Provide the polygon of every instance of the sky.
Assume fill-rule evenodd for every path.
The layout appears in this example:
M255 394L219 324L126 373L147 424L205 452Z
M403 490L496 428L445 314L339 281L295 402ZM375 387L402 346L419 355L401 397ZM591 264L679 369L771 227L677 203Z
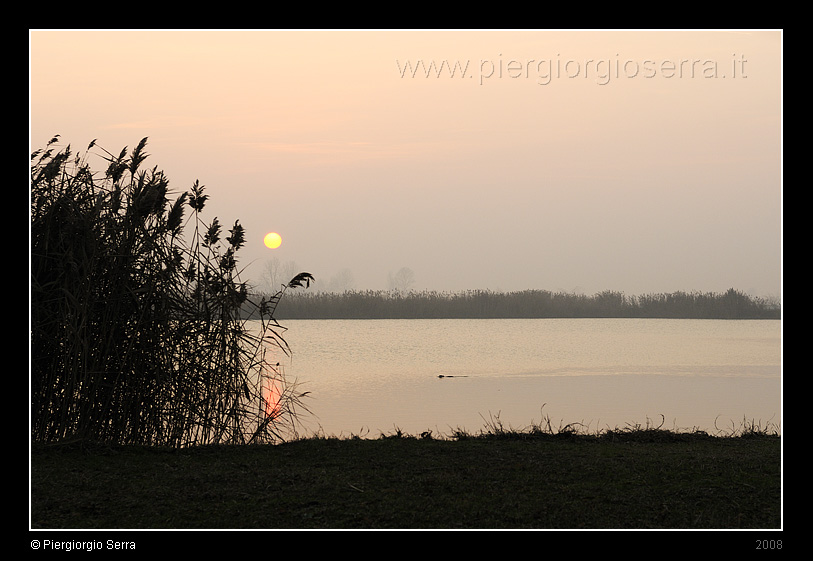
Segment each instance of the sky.
M782 283L782 31L771 30L44 30L29 30L30 149L34 151L58 133L62 144L82 151L92 140L115 154L148 136L146 165L164 170L175 197L199 180L210 196L203 219L217 218L227 228L239 220L249 239L238 255L243 280L263 289L270 264L294 266L315 276L314 288L387 289L389 278L404 267L413 272L414 290L548 290L592 294L610 289L630 295L682 291L721 292L731 287L755 296L780 299ZM271 231L281 234L281 246L267 249L262 240Z

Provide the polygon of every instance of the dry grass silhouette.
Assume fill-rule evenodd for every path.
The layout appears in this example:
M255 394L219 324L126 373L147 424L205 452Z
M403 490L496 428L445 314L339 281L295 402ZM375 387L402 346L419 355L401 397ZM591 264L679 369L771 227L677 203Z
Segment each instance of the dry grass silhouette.
M216 217L206 224L201 215L208 198L199 182L170 202L169 180L157 167L145 169L146 137L130 152L125 148L117 156L96 146L107 169L95 174L88 162L95 140L84 153L73 155L70 145L57 150L58 136L31 156L31 400L32 438L40 443L70 440L179 447L197 444L277 441L296 430L302 395L277 366L280 353L288 354L283 328L274 317L276 306L286 289L309 285L313 278L308 272L297 275L277 293L255 304L262 322L260 333L247 325L240 310L248 304L249 287L241 280L236 257L246 238L238 220L226 234Z

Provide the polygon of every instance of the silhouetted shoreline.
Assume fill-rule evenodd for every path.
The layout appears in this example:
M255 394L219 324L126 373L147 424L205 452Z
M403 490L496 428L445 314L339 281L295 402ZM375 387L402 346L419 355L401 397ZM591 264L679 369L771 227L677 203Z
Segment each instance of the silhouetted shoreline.
M591 296L580 294L542 290L529 290L513 292L498 292L487 290L476 290L452 293L431 291L360 291L300 293L290 294L279 304L276 314L279 319L436 319L446 318L467 319L517 318L647 318L678 319L781 319L781 307L778 303L750 296L732 288L723 293L680 292L637 295L626 295L620 292L604 291ZM263 295L253 295L248 300L258 300Z
M459 434L453 439L436 439L431 435L409 436L398 432L375 439L315 437L274 445L196 447L180 449L129 446L35 445L32 456L31 523L34 529L555 529L780 529L782 524L781 479L781 436L761 428L719 438L702 432L682 433L652 429L618 429L597 435L581 434L567 427L558 430L506 431L497 426L481 435Z

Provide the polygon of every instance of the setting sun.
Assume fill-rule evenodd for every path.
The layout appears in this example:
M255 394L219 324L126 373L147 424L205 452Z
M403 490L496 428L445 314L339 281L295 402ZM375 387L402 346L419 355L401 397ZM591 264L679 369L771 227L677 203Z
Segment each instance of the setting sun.
M274 232L271 232L266 235L264 239L264 243L268 248L273 249L278 248L281 244L282 240L280 235Z

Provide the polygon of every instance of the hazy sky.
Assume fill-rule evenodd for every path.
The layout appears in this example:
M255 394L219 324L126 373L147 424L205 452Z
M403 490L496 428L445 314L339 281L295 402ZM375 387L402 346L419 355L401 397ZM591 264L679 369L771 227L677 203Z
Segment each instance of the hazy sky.
M239 255L244 279L259 284L263 267L273 258L313 274L323 289L342 271L350 271L355 289L386 289L388 274L408 266L415 274L415 290L562 290L589 293L614 289L630 294L697 290L718 292L733 287L758 296L779 296L781 285L782 183L782 34L778 31L626 31L354 30L350 31L36 30L30 31L30 137L32 150L43 147L55 133L78 150L93 140L114 154L149 136L147 164L164 170L178 194L200 179L211 196L205 214L229 227L239 218L250 241ZM283 243L273 251L262 244L268 231L280 232Z

